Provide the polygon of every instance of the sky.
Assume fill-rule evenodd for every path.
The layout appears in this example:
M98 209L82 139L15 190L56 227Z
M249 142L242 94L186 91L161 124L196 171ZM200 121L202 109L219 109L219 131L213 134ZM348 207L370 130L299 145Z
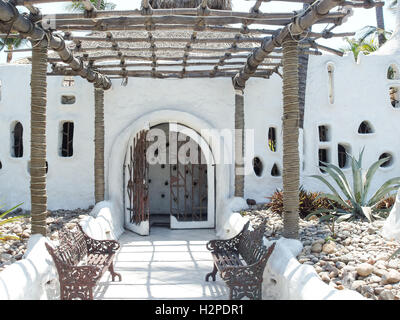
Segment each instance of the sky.
M353 9L353 15L349 17L347 22L340 26L337 27L332 31L337 32L355 32L368 25L376 26L375 8L370 9ZM278 1L276 2L272 1L262 3L260 10L265 13L272 12L289 12L301 9L302 4L296 3L290 3ZM37 5L41 10L43 14L49 14L66 12L67 1L54 4L43 4ZM140 7L141 0L108 0L116 4L116 10L120 10L135 9ZM386 0L386 3L384 7L384 13L385 29L389 31L393 30L395 26L395 13L388 8L389 0ZM234 11L248 12L255 2L250 0L232 0ZM316 41L319 43L337 49L344 47L346 42L339 38L332 38L327 40L323 39ZM27 56L31 56L29 52L14 53L13 60ZM313 27L313 31L319 32L327 25L317 25ZM0 54L0 63L6 62L6 54L3 50Z

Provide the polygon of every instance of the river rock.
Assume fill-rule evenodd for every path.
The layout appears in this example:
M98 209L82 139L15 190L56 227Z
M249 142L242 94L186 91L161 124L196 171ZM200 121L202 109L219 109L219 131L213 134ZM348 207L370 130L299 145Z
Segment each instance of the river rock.
M384 289L379 295L379 300L392 300L394 299L394 295L391 290L388 290Z
M329 242L325 244L324 244L322 248L322 251L327 254L331 254L335 252L336 248L336 246L334 242Z
M371 264L366 263L362 263L356 268L357 274L364 277L368 276L373 272L374 268Z
M400 281L400 274L398 271L391 269L391 270L383 275L382 276L382 283L385 284L391 284L396 283Z

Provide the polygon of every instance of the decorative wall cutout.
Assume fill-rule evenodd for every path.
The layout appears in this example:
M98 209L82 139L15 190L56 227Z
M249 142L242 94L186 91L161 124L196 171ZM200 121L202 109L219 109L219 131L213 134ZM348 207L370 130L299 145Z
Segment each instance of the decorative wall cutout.
M390 159L387 160L387 161L380 165L380 167L384 168L389 167L393 164L393 158L392 154L391 154L387 152L386 152L382 154L381 154L379 158L379 160L389 157Z
M62 128L61 132L62 136L61 143L61 154L59 154L63 157L72 157L73 155L73 145L74 127L74 123L72 122L63 122L62 124Z
M75 81L73 77L71 76L65 76L63 79L62 86L65 87L73 87L75 85Z
M359 134L369 134L374 133L374 131L371 124L368 121L364 120L359 126L358 131Z
M328 95L329 103L332 104L334 103L334 67L333 63L328 63L327 67L328 77Z
M17 121L12 127L11 138L12 136L12 141L11 156L16 158L20 158L23 157L23 127L21 123Z
M0 160L0 171L2 168L2 162Z
M256 157L253 160L253 169L255 173L257 176L261 176L262 174L263 168L263 164L260 158Z
M276 133L276 128L272 127L270 127L268 131L268 146L270 150L270 151L275 152L277 151L276 146L277 148Z
M62 95L61 98L61 103L64 104L70 105L75 103L76 101L76 97L73 95Z
M349 159L348 154L352 153L350 151L350 146L349 146L345 144L338 144L338 164L339 168L348 168L350 164L350 163Z
M398 108L399 106L399 87L394 87L394 86L389 88L389 92L390 102L393 108Z
M275 163L272 168L271 171L271 176L281 176L281 174L277 164Z
M326 166L321 162L323 162L327 163L330 162L330 158L329 149L324 148L320 148L318 151L319 166L319 170L323 173L325 173L325 170L322 168L320 168Z
M392 64L388 67L387 74L387 79L392 80L396 80L400 79L399 70L396 64Z
M322 142L326 142L330 140L330 129L328 125L321 125L318 127L319 137L319 141Z

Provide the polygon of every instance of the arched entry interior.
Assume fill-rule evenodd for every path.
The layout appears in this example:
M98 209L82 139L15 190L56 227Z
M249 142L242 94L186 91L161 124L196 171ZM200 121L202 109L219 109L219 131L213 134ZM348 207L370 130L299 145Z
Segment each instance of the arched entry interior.
M215 168L211 150L203 138L194 130L182 125L174 123L162 123L152 127L147 131L143 131L131 139L125 161L125 197L126 217L125 226L129 229L142 235L149 234L151 226L157 224L166 225L173 229L198 228L215 228Z

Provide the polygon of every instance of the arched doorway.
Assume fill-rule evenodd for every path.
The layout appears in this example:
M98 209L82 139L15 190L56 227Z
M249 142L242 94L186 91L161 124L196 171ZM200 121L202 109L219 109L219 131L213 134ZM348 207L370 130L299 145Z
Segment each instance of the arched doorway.
M142 235L148 235L153 224L164 224L173 229L206 228L215 228L215 166L213 157L209 146L203 138L193 129L177 123L161 123L152 127L148 130L143 130L130 139L125 160L124 188L125 206L125 227L130 230Z

